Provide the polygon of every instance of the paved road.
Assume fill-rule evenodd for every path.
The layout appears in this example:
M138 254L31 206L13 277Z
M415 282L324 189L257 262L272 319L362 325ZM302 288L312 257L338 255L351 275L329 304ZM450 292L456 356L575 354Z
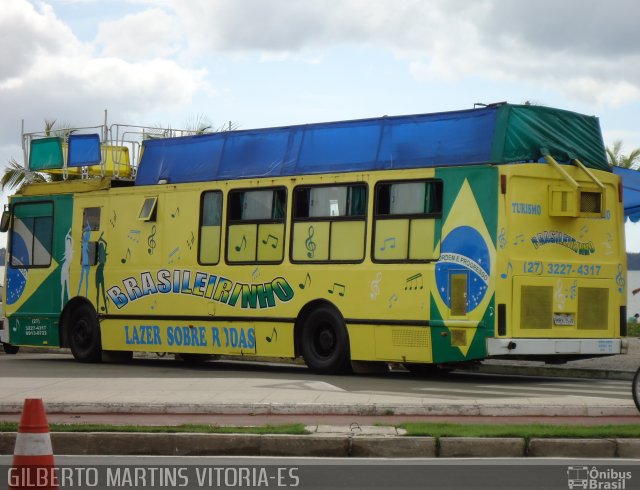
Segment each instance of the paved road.
M225 362L211 362L195 368L170 359L135 359L131 364L78 364L68 355L42 353L0 357L0 371L3 385L0 394L0 412L16 411L25 397L42 397L49 406L65 411L88 412L145 411L155 413L179 412L232 413L348 413L410 413L486 415L636 415L628 381L504 376L454 372L448 376L437 378L417 377L406 372L368 375L322 376L311 374L303 367ZM489 413L500 408L500 413Z

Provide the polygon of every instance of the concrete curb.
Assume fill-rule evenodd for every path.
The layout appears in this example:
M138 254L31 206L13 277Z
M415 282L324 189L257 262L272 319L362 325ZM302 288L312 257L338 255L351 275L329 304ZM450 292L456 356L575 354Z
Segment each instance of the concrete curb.
M617 441L614 439L542 439L532 438L529 443L528 450L528 455L534 457L555 457L588 458L614 458L617 454Z
M66 455L197 456L285 456L308 457L362 457L433 458L442 457L451 458L482 457L486 458L509 457L631 458L640 457L640 439L532 439L528 442L523 438L454 438L410 437L340 434L280 435L164 433L51 433L54 454ZM0 433L0 455L12 455L15 443L16 433Z
M527 454L526 447L526 442L524 438L482 438L460 437L440 437L439 442L440 449L439 454L440 457L454 458L457 457L470 458L485 457L489 458L510 457L523 457Z
M107 414L190 414L223 415L338 415L371 416L406 415L425 416L591 416L636 416L638 412L633 402L623 405L554 404L546 405L533 405L529 399L523 398L518 404L508 400L500 404L491 404L479 403L473 400L459 402L455 405L445 403L424 405L358 404L344 404L334 405L310 403L294 403L290 404L270 403L197 404L193 403L175 404L91 403L46 402L47 413L82 414L102 413ZM22 413L23 402L0 402L0 413Z

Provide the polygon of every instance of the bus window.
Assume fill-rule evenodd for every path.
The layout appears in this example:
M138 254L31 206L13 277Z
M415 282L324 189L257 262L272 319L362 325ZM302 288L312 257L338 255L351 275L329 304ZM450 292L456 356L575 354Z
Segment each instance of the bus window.
M10 265L15 268L48 267L51 263L51 259L53 235L53 204L49 202L41 203L22 203L14 205L14 217L10 243L11 256Z
M439 257L439 250L435 239L437 222L442 213L442 182L431 180L430 181L398 182L380 182L376 187L373 258L377 261L423 261L434 260Z
M144 201L138 217L139 220L146 221L156 221L156 215L157 195L152 197L146 197Z
M84 228L88 222L91 231L98 231L100 228L100 211L101 211L99 207L95 207L93 208L84 208L83 214L83 218L82 223Z
M286 192L284 188L274 189L240 190L230 192L228 199L227 240L227 261L231 263L278 263L283 260L284 252L284 224L286 213Z
M201 200L200 223L199 264L218 264L220 256L220 246L222 211L222 192L218 191L209 191L202 194Z
M359 262L364 259L365 249L365 229L367 192L364 183L334 186L314 186L298 187L294 192L294 219L292 241L292 260L304 262Z

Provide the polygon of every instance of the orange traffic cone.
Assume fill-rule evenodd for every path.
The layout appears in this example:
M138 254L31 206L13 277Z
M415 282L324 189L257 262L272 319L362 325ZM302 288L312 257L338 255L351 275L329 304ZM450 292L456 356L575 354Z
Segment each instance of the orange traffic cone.
M54 460L48 424L42 399L25 399L14 450L13 466L10 471L9 480L9 490L35 489L54 490L58 487L54 464Z

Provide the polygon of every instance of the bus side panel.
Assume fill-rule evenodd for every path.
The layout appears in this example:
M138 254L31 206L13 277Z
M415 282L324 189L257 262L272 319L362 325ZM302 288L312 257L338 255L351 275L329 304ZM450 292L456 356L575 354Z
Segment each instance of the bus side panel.
M24 213L23 219L14 216L9 239L10 255L7 264L7 296L6 313L9 323L9 338L11 343L17 345L44 346L60 346L59 319L65 300L62 296L65 290L61 287L68 278L68 263L65 268L65 238L71 227L73 208L73 199L69 194L43 197L16 198L12 200L12 210L19 209L18 213ZM33 224L38 219L47 219L49 212L41 209L48 209L52 211L52 222L50 231L47 224ZM39 203L44 204L44 208L39 208Z
M183 320L166 320L159 318L150 318L145 320L133 319L105 319L101 321L102 337L102 347L106 350L113 350L201 354L253 356L293 358L293 324L279 322L256 322L248 320L231 321Z
M486 337L494 336L495 314L494 298L496 283L495 272L497 228L497 188L498 170L492 167L483 166L473 169L446 168L437 170L436 176L444 181L444 193L440 260L435 264L431 295L431 311L430 322L432 334L433 358L435 363L451 362L482 358L486 356Z

